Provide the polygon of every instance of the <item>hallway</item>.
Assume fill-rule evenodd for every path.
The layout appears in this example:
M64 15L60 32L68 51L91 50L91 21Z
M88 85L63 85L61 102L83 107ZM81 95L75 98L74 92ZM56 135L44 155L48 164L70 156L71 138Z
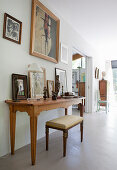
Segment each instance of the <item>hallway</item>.
M35 166L31 166L30 155L30 145L29 145L18 150L16 152L14 156L8 155L1 158L0 159L0 170L36 170L77 170L116 170L117 164L117 134L116 136L117 130L117 118L116 109L115 107L112 111L107 114L103 111L98 112L100 113L88 114L84 114L84 140L82 144L81 145L80 138L80 134L79 127L77 126L73 128L69 131L69 135L67 145L67 155L64 159L62 156L62 133L58 131L51 134L50 136L50 140L49 151L45 151L45 138L42 138L42 139L38 141L37 148L37 157L36 164ZM73 114L78 114L76 109L74 109Z

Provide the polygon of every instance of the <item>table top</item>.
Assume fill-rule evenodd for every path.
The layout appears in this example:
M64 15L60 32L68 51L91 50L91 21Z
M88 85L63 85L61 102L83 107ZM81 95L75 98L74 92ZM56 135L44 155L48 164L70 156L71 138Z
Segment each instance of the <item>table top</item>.
M84 97L76 97L78 98L73 98L67 99L63 98L55 100L52 100L52 98L47 98L46 100L42 99L39 100L35 99L20 100L18 101L9 100L5 100L5 103L9 104L18 105L40 105L38 106L44 105L55 104L68 102L72 101L70 102L80 101L86 98Z

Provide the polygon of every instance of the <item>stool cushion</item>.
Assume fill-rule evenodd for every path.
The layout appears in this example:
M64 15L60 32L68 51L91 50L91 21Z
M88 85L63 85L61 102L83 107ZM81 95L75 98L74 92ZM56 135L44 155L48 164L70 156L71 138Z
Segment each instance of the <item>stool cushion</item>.
M83 121L83 117L72 115L65 115L67 116L62 116L62 117L51 120L46 122L46 125L53 128L66 129L68 129L82 122Z

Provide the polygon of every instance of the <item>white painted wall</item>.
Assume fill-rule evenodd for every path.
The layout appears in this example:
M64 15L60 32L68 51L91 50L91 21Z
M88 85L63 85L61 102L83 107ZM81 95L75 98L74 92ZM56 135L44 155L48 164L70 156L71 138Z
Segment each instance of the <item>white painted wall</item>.
M60 18L60 41L67 45L69 49L69 56L68 65L64 64L60 62L57 64L29 55L30 34L31 16L31 0L0 0L0 156L4 155L10 152L9 125L9 109L7 105L4 101L11 98L11 74L14 73L23 74L27 74L27 65L33 63L37 63L38 65L46 68L46 76L48 80L54 80L55 70L55 66L67 70L67 78L68 90L71 91L72 89L72 48L73 46L77 48L84 53L90 56L96 56L95 52L81 36L77 34L71 26L60 16L59 11L57 12L50 2L49 5L47 0L41 0L45 5ZM13 16L19 20L23 22L22 29L22 41L21 45L16 44L12 42L2 38L3 30L3 21L5 12ZM27 113L23 113L17 112L16 127L16 142L15 149L17 149L29 143L30 143L30 131L29 118ZM63 109L59 109L51 111L41 113L38 119L38 129L37 134L38 132L37 138L39 139L45 135L44 129L45 121L65 114ZM71 113L71 108L70 111Z

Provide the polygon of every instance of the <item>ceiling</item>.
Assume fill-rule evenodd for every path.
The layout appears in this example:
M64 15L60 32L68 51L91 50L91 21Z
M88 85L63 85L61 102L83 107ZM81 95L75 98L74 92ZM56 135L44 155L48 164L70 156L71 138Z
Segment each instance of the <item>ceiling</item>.
M46 2L50 3L53 8L68 22L74 27L77 31L89 44L93 46L95 50L96 50L105 57L108 58L116 59L117 57L117 0L49 0Z

